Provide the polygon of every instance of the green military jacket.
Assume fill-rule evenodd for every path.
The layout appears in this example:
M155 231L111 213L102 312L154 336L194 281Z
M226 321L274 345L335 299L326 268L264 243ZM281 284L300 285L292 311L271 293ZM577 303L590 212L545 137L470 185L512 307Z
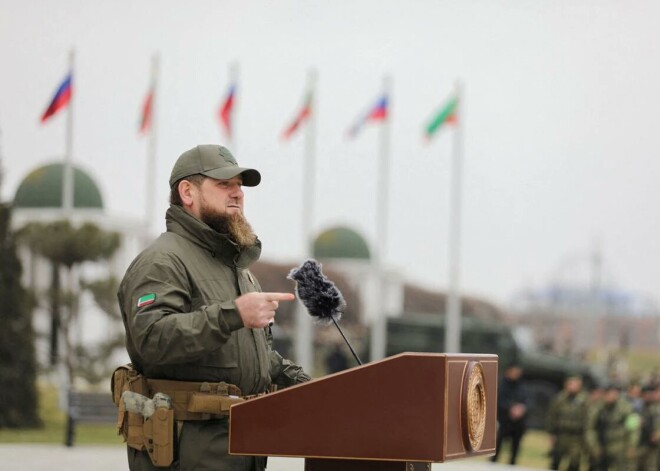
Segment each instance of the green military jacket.
M240 295L261 289L248 267L260 257L261 243L243 250L224 235L219 234L178 206L171 206L166 213L167 232L163 233L133 261L120 285L118 299L126 331L127 350L134 366L148 378L193 381L226 382L237 385L245 395L265 392L272 383L284 387L311 379L302 368L283 358L271 348L272 340L270 329L245 329L234 301Z
M646 403L642 411L641 416L640 442L640 446L660 448L660 403Z
M638 430L634 424L635 414L630 404L624 398L620 398L611 404L602 404L594 417L587 435L587 439L592 450L600 450L609 455L619 453L636 446L638 439Z
M561 391L552 402L547 415L547 430L552 435L568 435L578 437L583 437L586 432L588 425L588 411L587 396L585 392L580 392L574 395L570 395L565 391Z

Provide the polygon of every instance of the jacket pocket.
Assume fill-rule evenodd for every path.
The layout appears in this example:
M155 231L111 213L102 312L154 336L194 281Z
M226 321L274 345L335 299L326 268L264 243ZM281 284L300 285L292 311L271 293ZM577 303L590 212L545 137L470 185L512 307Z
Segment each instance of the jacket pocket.
M239 359L237 337L236 333L233 333L225 344L220 348L206 355L199 365L203 366L207 366L223 368L236 368L239 366L238 357Z
M206 355L203 358L199 363L200 366L220 368L237 368L239 365L238 357L239 359L237 332L233 332L225 344ZM215 304L219 305L223 303L223 300L211 298L205 298L198 295L194 295L191 300L192 308L195 311L210 305Z

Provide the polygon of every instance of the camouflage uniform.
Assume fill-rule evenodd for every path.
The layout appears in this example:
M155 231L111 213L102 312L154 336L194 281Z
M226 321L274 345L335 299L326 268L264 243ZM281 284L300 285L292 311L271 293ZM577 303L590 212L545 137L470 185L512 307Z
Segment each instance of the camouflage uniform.
M603 390L598 387L589 393L589 396L587 406L587 420L586 443L586 452L588 456L589 467L588 467L589 471L597 471L599 462L598 457L598 447L596 442L592 439L592 431L595 427L595 422L599 412L603 404L602 396Z
M660 464L660 403L654 402L646 402L641 414L641 423L640 438L638 454L638 471L658 471Z
M587 395L583 391L573 395L563 390L556 397L551 404L548 414L547 427L549 434L556 438L552 452L552 460L550 469L557 470L561 462L567 458L569 471L578 471L582 459L588 422L588 412Z
M604 402L598 410L587 434L589 448L594 452L598 460L597 469L604 471L612 470L619 471L625 471L628 467L629 458L634 451L638 437L637 428L638 420L630 405L625 399L620 397L611 403Z

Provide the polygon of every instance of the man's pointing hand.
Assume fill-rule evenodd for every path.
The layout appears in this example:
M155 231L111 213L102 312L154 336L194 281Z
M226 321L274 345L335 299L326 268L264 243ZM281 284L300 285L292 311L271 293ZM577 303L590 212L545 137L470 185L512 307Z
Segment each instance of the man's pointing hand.
M262 328L274 322L275 312L279 305L279 301L291 301L295 299L294 294L290 293L260 292L251 292L236 298L235 303L245 327L250 328Z

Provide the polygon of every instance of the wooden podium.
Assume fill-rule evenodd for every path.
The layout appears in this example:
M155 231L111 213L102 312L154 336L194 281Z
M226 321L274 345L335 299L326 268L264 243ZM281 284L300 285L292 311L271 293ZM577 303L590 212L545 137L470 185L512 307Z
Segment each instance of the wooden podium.
M471 456L493 454L495 450L498 359L496 355L404 353L298 385L232 406L230 412L229 454L305 457L305 469L310 471L351 470L431 470L431 462L439 462Z

